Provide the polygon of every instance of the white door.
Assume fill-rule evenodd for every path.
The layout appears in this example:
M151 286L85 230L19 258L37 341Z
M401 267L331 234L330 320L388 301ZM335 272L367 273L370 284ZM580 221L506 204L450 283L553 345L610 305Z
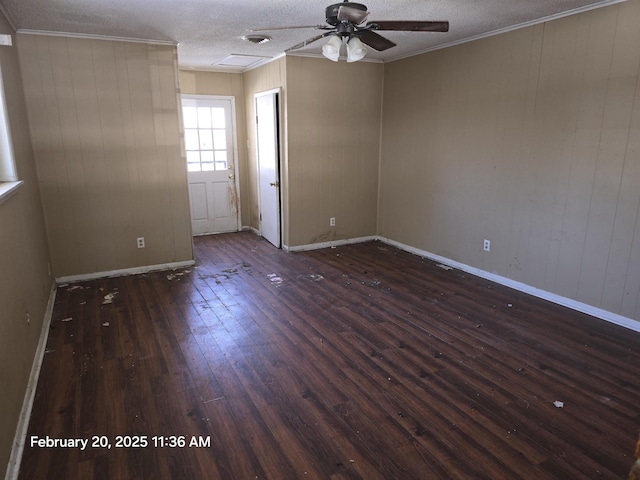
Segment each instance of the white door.
M279 90L260 93L255 95L257 143L257 155L259 174L259 192L260 234L279 249L281 245L280 196L279 141L278 106Z
M236 231L240 229L238 222L238 209L239 201L236 174L234 99L230 97L196 96L183 95L182 100L185 143L193 235Z

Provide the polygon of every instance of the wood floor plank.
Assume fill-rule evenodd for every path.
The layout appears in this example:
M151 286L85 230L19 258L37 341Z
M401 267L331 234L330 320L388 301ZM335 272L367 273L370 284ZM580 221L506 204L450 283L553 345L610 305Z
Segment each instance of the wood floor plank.
M640 338L639 334L438 264L376 241L299 253L287 253L249 232L194 238L197 262L194 267L59 286L20 473L22 479L127 479L131 478L284 479L567 479L624 478L630 466L640 424ZM113 448L67 448L30 445L29 437L108 439ZM115 447L116 436L146 440L146 447ZM171 435L185 444L168 446Z

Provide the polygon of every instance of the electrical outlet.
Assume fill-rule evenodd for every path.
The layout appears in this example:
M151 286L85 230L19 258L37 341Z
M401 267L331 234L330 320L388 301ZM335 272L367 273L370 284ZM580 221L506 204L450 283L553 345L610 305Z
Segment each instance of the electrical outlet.
M140 248L145 248L145 241L144 237L138 237L137 240L137 247Z
M490 250L490 240L485 239L483 245L483 250L489 252Z
M331 217L330 220L330 226L332 226L332 227L336 225L336 221L335 217Z

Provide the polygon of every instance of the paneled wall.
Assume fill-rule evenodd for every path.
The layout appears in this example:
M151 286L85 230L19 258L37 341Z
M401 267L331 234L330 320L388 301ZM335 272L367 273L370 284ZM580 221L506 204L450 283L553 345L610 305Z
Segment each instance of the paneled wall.
M174 46L22 34L17 39L27 101L30 127L39 177L54 273L56 277L63 277L187 261L193 258L186 170L180 143L178 120L178 94L177 53ZM145 237L146 249L137 248L136 237Z
M242 220L242 226L250 226L250 206L249 168L247 154L245 104L243 75L239 73L226 73L189 70L181 70L179 75L180 81L180 89L182 94L231 96L235 97L237 147L237 163L240 187L240 201Z
M344 61L334 63L323 58L287 57L287 88L286 101L288 157L288 185L290 233L287 244L292 247L331 241L372 236L376 234L382 91L384 67L381 63L368 62L348 63ZM331 228L329 220L335 216L336 226Z
M48 270L49 256L40 196L33 153L29 135L25 102L16 47L0 46L0 62L16 166L19 179L25 182L18 192L0 204L0 384L2 391L0 398L0 478L4 478L19 417L40 335L42 330L48 301L52 292L54 281ZM0 34L11 34L15 43L15 34L0 12Z
M387 238L636 320L640 320L640 31L640 1L635 0L385 65L380 214L380 233ZM491 252L483 251L483 239L491 240Z

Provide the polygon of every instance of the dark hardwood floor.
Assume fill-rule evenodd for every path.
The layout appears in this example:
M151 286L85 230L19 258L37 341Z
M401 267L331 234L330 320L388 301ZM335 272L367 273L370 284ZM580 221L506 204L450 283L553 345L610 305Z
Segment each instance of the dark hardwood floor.
M437 479L623 479L631 466L640 424L640 334L604 322L437 264L378 242L299 253L284 253L250 232L195 238L198 266L189 269L91 281L59 288L49 339L34 404L20 474L23 479ZM87 447L46 447L46 440L88 439Z

